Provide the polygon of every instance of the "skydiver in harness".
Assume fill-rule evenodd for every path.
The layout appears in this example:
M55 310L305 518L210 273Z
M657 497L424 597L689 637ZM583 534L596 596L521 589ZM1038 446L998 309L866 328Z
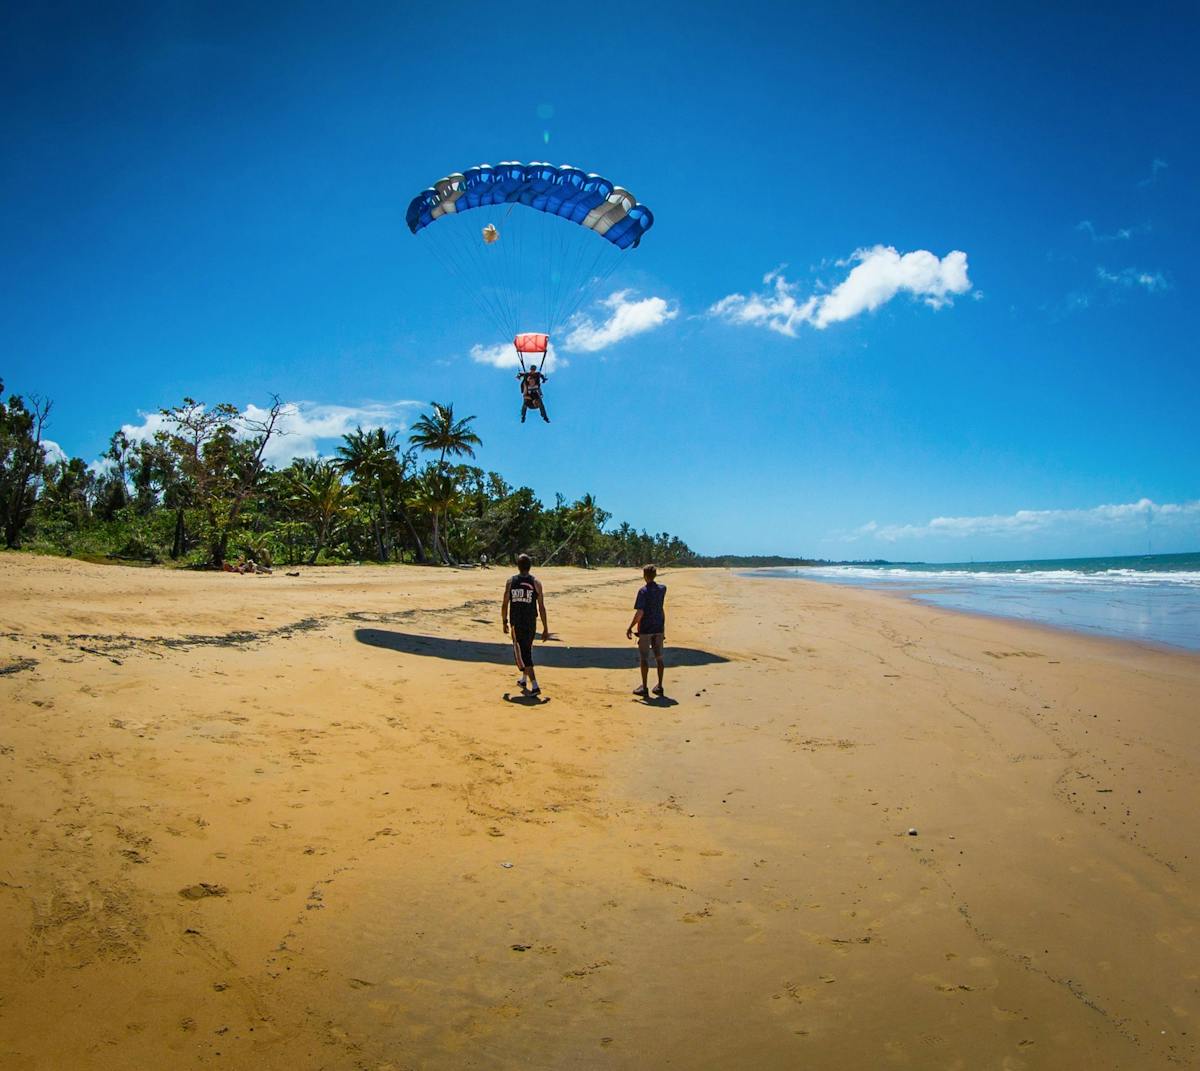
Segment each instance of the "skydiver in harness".
M521 422L525 423L527 411L533 409L539 411L545 422L550 423L544 404L542 384L548 380L547 376L540 372L537 365L531 364L528 370L517 373L517 377L520 382L523 400L521 411Z

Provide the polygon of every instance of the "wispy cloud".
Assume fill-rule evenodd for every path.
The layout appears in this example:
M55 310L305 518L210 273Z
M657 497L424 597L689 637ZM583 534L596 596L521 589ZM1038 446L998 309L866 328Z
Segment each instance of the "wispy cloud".
M708 310L709 315L737 325L761 326L789 337L795 337L798 326L810 322L819 298L811 297L801 300L797 298L798 285L788 281L779 268L764 275L762 283L770 289L763 293L745 295L738 293L728 295L715 303Z
M278 434L272 438L264 454L265 460L274 465L287 465L294 457L314 457L332 453L341 437L360 425L365 428L381 427L389 431L403 431L407 426L404 416L423 403L404 400L391 402L368 402L356 407L307 401L288 402L284 405L278 427ZM160 412L140 414L141 423L123 425L121 430L132 441L151 439L157 432L170 426ZM250 403L241 412L242 421L257 422L267 418L269 409ZM243 423L240 429L246 435L248 427Z
M1078 231L1088 234L1093 243L1100 244L1129 240L1136 236L1149 233L1151 229L1150 224L1146 223L1133 227L1121 227L1110 233L1100 232L1091 221L1086 219L1079 222L1074 229Z
M870 538L892 543L902 539L921 539L941 537L959 538L971 536L1018 536L1044 532L1059 528L1105 528L1141 531L1151 524L1161 527L1200 525L1200 501L1158 504L1146 498L1133 503L1097 506L1087 509L1022 510L1006 515L936 517L923 524L879 524L872 520L851 533L850 538Z
M967 254L957 249L940 258L926 249L902 254L893 247L877 245L869 249L859 249L838 265L854 265L845 278L827 293L800 297L800 284L789 281L778 268L763 276L764 292L749 295L734 293L711 305L707 314L734 324L763 327L792 338L803 323L820 330L878 308L904 293L936 310L951 304L954 296L968 292L972 287L968 274Z
M1102 266L1097 266L1096 273L1098 280L1105 284L1128 290L1140 288L1150 292L1155 292L1169 289L1169 283L1160 272L1151 272L1130 267L1114 272L1108 270Z
M1156 184L1161 173L1167 169L1169 165L1165 160L1156 157L1152 160L1150 175L1139 181L1137 185L1141 188L1146 188Z
M615 292L598 304L608 313L599 323L585 315L577 316L572 322L564 344L565 349L572 352L598 352L626 339L657 328L677 317L679 311L663 298L654 296L640 299L633 298L630 289Z

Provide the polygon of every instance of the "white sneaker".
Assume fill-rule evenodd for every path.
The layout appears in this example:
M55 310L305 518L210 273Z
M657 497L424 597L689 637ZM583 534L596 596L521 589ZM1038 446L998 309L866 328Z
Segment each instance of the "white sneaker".
M517 679L517 686L525 690L527 683L526 678L523 676Z

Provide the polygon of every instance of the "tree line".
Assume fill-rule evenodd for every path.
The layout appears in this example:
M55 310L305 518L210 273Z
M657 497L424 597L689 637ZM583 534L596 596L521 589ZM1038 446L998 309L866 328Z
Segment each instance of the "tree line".
M276 397L259 418L251 419L228 403L209 405L191 398L161 411L161 428L150 438L131 440L122 430L114 433L98 467L78 458L47 459L43 444L52 406L47 399L12 395L5 401L0 380L0 514L5 546L62 554L215 567L240 558L281 565L366 561L456 565L486 558L505 562L526 551L541 564L620 565L692 563L697 557L678 536L640 532L627 523L610 526L611 517L589 493L570 503L561 494L547 507L529 487L514 487L499 474L471 464L482 442L472 427L474 417L457 417L452 403L435 403L414 422L406 439L383 428L358 428L343 437L333 457L297 458L281 469L268 463L268 446L282 434L288 407Z

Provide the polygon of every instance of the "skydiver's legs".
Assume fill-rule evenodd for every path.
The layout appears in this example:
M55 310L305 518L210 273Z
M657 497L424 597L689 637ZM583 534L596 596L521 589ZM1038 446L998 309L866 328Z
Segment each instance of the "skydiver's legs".
M548 423L551 422L546 412L546 409L544 404L544 400L540 400L537 407L539 410L544 421Z
M524 401L521 410L521 415L520 419L523 424L526 420L526 415L528 407L528 403Z

